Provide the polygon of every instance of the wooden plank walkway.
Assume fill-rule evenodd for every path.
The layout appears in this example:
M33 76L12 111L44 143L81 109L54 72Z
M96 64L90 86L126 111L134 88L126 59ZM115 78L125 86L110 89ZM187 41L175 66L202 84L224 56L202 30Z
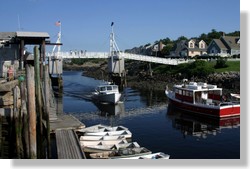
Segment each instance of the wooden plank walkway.
M56 130L55 132L56 136L57 150L58 159L86 159L86 157L82 150L80 145L79 140L76 134L73 130Z
M57 120L51 121L50 122L50 130L53 134L57 129L72 129L76 130L80 129L85 128L85 125L82 123L77 119L74 116L70 115L59 115L58 117L57 115Z

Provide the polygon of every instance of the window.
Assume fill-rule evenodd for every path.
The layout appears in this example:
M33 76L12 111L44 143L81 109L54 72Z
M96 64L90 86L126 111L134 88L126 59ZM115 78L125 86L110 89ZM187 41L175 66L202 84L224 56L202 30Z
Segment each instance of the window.
M188 47L193 48L194 48L194 43L190 42L190 46Z

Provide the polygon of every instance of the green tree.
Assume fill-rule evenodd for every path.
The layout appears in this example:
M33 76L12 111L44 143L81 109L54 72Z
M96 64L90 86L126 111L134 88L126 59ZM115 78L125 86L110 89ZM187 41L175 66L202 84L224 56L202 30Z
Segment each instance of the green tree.
M172 44L174 43L170 43L166 45L162 50L163 51L161 51L164 56L166 56L170 55L170 52L174 45Z
M184 36L180 36L175 42L178 42L182 40L188 40L188 38Z

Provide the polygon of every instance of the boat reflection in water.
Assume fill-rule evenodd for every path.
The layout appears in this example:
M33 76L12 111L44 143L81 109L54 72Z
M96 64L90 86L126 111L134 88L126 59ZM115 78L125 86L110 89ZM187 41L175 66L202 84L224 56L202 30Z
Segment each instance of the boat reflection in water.
M172 120L172 124L173 128L174 128L181 131L182 134L183 132L183 137L190 136L206 139L208 135L216 135L221 132L221 130L225 129L225 128L229 129L236 128L240 127L240 116L237 116L225 118L213 118L209 116L205 116L203 115L198 116L189 112L177 109L171 104L169 104L167 114L168 118Z
M94 102L94 103L100 111L102 113L99 115L104 116L114 116L122 114L125 112L124 102L119 102L116 104L111 104L98 102Z

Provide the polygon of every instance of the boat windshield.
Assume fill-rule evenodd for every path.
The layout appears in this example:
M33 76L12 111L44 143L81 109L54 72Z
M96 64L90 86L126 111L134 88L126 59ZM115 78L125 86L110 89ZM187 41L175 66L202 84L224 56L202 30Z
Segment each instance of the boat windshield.
M107 86L107 90L112 90L112 86Z
M102 87L100 87L100 91L106 91L106 87L104 86Z
M106 86L102 86L98 87L98 89L97 90L101 92L110 91L118 91L118 86L116 85L110 85Z

